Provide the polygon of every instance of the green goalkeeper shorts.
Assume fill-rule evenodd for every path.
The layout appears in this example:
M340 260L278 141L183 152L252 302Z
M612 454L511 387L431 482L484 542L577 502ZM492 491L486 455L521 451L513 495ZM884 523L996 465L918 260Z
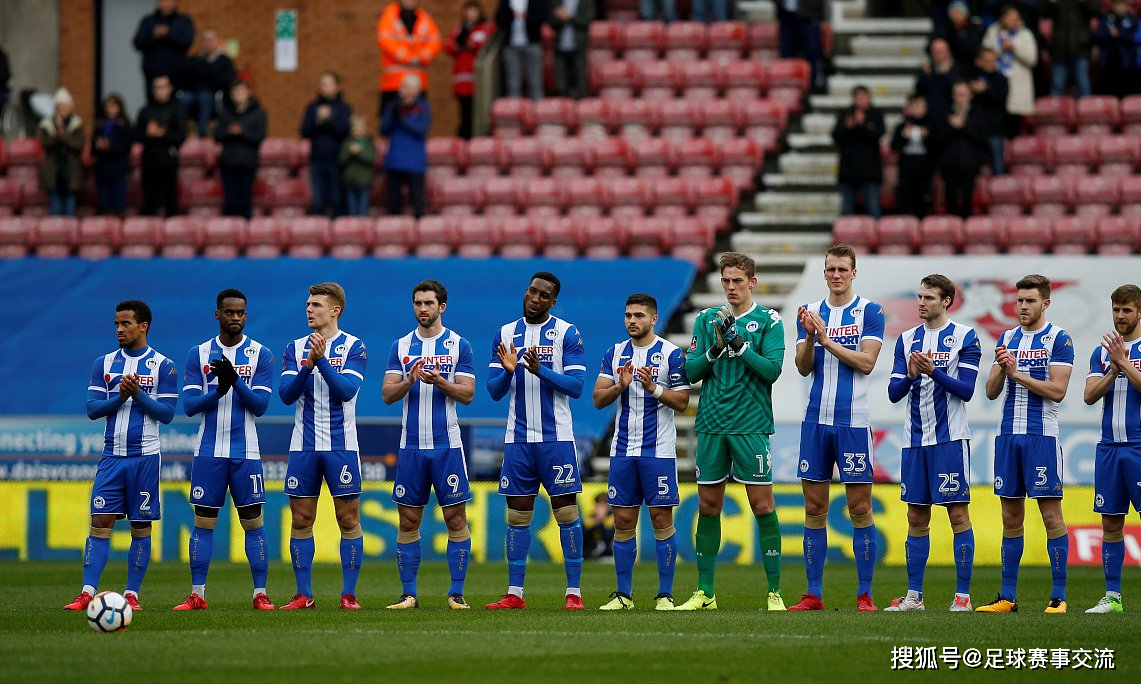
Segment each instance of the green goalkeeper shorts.
M731 473L734 480L745 484L762 485L772 485L771 452L768 436L760 433L746 434L720 434L698 432L697 437L696 464L698 484L716 484L727 480Z

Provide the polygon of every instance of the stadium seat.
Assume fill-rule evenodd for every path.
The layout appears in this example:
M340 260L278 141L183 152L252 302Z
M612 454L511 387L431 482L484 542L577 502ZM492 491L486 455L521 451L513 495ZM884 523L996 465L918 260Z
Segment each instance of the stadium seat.
M1097 234L1096 230L1098 218L1090 216L1060 216L1055 219L1053 225L1053 253L1067 255L1080 255L1087 254L1096 243Z
M456 241L456 237L453 233L452 225L447 218L439 216L424 216L417 221L416 232L416 256L420 258L445 258L449 256Z
M750 100L738 104L740 115L748 129L761 127L774 129L782 132L788 124L788 111L781 103L770 100Z
M1078 177L1076 182L1074 196L1075 213L1079 215L1102 215L1108 213L1110 209L1117 206L1120 202L1120 184L1117 180L1098 175Z
M653 136L657 128L660 111L659 103L652 100L638 99L617 101L614 106L619 135L625 138L639 140Z
M715 236L715 227L709 220L699 217L680 217L671 221L672 239L671 256L694 263L701 271L708 270L708 252L713 247Z
M1076 107L1077 122L1079 133L1088 134L1101 134L1110 133L1118 127L1121 121L1119 101L1116 97L1110 96L1097 95L1079 98Z
M632 145L636 175L643 177L649 177L666 176L670 174L675 165L674 149L669 140L658 137L638 141Z
M708 25L707 32L708 45L706 55L708 60L723 63L743 58L749 43L748 25L744 22L738 21L726 21L724 22L714 22Z
M284 219L269 217L255 217L247 224L244 252L245 258L270 259L280 257L287 245L288 235L284 229L283 224Z
M609 101L599 98L586 98L575 102L575 118L577 123L579 136L583 138L598 138L608 136L614 127Z
M706 60L684 61L677 66L679 85L685 98L691 100L716 98L723 85L723 70L717 62Z
M507 167L513 177L531 177L543 175L551 166L551 159L544 140L536 137L525 137L521 138L504 140L503 146L507 161Z
M1022 136L1010 139L1005 147L1005 162L1008 167L1033 166L1042 169L1053 164L1052 146L1049 138L1033 136Z
M582 238L585 246L583 254L588 258L605 259L612 259L621 256L625 248L625 237L622 222L609 218L594 220L578 219Z
M762 63L748 60L737 60L726 63L722 68L722 81L724 86L726 98L736 100L756 100L762 97L766 87L766 72Z
M664 46L664 25L657 21L635 21L624 23L623 28L623 59L628 62L635 62L656 59Z
M919 229L919 253L925 255L953 255L962 248L964 240L962 219L956 216L929 216L922 220Z
M633 154L625 139L618 137L595 140L592 146L593 164L593 173L595 177L607 178L625 176L633 166Z
M427 139L426 148L428 167L434 170L444 167L452 169L461 174L466 166L466 141L457 137L437 137Z
M612 62L606 62L591 69L591 79L599 98L607 100L619 100L633 98L637 84L637 76L632 63L625 61L616 61Z
M103 259L108 258L114 254L119 245L121 237L121 220L116 217L99 216L85 217L80 221L78 231L78 257L86 259Z
M1006 219L1002 217L988 216L972 216L966 220L963 227L964 241L964 254L971 255L994 254L1003 251L1006 245Z
M199 178L180 184L179 200L190 215L211 216L217 216L221 214L223 203L223 188L219 179L211 178Z
M741 129L744 122L741 109L735 106L732 101L725 99L714 99L701 101L700 114L703 126L702 136L718 140L736 136Z
M878 253L886 255L907 255L913 253L918 245L920 236L920 226L917 218L910 216L888 216L880 219L877 223L877 235L876 240Z
M12 179L3 177L0 177L0 216L10 216L18 212L22 205L22 199L23 191L21 185Z
M619 220L631 217L643 216L648 205L647 188L642 179L627 177L615 177L606 181L605 190L608 194L610 207L609 216Z
M441 213L447 215L470 215L481 211L485 203L484 188L488 179L478 177L474 178L465 176L450 179L439 187L435 194L434 203Z
M193 216L174 216L166 219L162 224L160 253L163 258L191 258L197 255L202 246L205 218Z
M1141 136L1133 135L1110 135L1099 137L1096 144L1099 173L1104 175L1108 172L1118 175L1127 175L1141 160Z
M1080 135L1062 136L1053 138L1053 154L1054 164L1056 169L1064 165L1075 165L1082 169L1093 166L1097 160L1097 146L1096 139Z
M369 217L361 216L342 216L333 221L331 227L330 245L329 255L334 258L345 259L359 259L369 253L375 243L376 232L375 221Z
M1097 254L1102 255L1130 255L1141 246L1141 216L1137 215L1123 216L1104 216L1097 223Z
M541 240L531 222L527 217L505 217L496 219L501 242L500 251L501 257L525 259L534 257L542 245Z
M558 138L571 132L575 127L575 102L572 98L558 97L547 97L535 103L535 118L536 134L545 138Z
M538 230L542 232L542 253L545 258L572 259L576 257L582 248L582 240L579 230L579 224L577 220L569 217L556 217L545 220L540 223L533 223Z
M26 257L35 239L35 233L38 220L32 217L2 216L0 220L0 259L13 259Z
M864 253L876 252L876 222L874 218L866 216L842 216L837 219L833 225L832 234L833 243L851 245L857 252Z
M1141 176L1134 176L1124 176L1119 179L1119 191L1122 204L1120 208L1120 213L1125 214L1141 214Z
M258 150L259 165L257 174L258 178L270 182L291 175L300 162L300 157L298 141L290 138L265 138Z
M522 197L522 204L527 212L537 209L545 209L550 211L540 213L561 214L565 206L564 184L553 178L535 178L529 180L523 188Z
M720 176L733 182L739 191L744 192L753 190L757 172L763 165L763 154L757 142L750 138L741 137L739 138L728 138L720 142L718 151L720 155Z
M658 217L634 217L626 223L627 252L630 257L639 258L656 258L671 251L673 237L670 219Z
M609 179L582 178L570 179L566 184L566 205L570 216L600 217L608 206L604 188Z
M143 259L153 257L156 253L163 224L163 219L155 217L128 217L123 221L121 244L119 251L120 256L126 258L138 258Z
M691 188L684 178L667 176L653 179L648 183L648 188L651 199L650 204L655 216L684 216L688 214L692 205L690 192Z
M766 62L778 59L780 54L779 23L772 21L752 23L749 27L748 34L749 58L757 61Z
M662 101L659 108L659 136L672 141L678 141L694 137L701 126L701 112L699 107L694 101L687 99L675 98Z
M614 60L618 58L622 49L622 37L621 24L614 21L596 21L590 22L588 30L588 64Z
M1072 176L1060 175L1052 175L1048 176L1039 176L1032 178L1030 189L1032 213L1036 215L1053 215L1066 213L1067 209L1073 205L1073 193L1074 181Z
M38 137L30 138L17 138L7 141L6 148L8 163L9 167L34 167L38 169L44 159L44 153Z
M269 213L275 216L297 216L304 215L310 206L311 202L309 185L299 178L282 178L268 184L266 195L264 199L265 207Z
M1122 99L1120 106L1120 111L1123 133L1135 136L1141 135L1141 95L1131 95Z
M466 175L472 177L499 176L506 163L506 155L501 139L490 137L477 137L468 141L467 150L468 157Z
M247 229L247 222L244 218L236 217L212 217L206 219L203 228L203 257L217 259L233 259L239 256L245 244Z
M696 215L707 217L715 222L718 232L729 229L729 219L737 203L737 191L732 182L727 179L718 177L694 177L685 179L690 186L690 192Z
M987 193L992 214L1013 215L1021 214L1029 201L1030 194L1029 183L1025 178L1007 175L1009 176L992 176L988 182ZM1008 211L995 211L996 207L1006 206L1012 208Z
M560 137L551 140L548 145L548 151L550 155L552 177L580 177L586 174L591 169L592 161L591 146L585 141L580 138Z
M8 165L8 156L6 147L2 138L0 138L0 174L2 174L6 169ZM90 154L89 146L85 148L85 153Z
M1065 134L1072 131L1076 123L1076 111L1074 99L1068 96L1049 96L1036 98L1036 112L1032 118L1034 131L1040 135L1059 134Z
M1032 216L1028 217L1012 217L1007 224L1007 252L1013 254L1042 254L1049 251L1053 243L1053 233L1052 229L1054 217L1046 216Z
M41 258L65 258L71 255L77 244L79 221L74 217L52 216L40 219L35 232L34 248L35 256Z
M524 178L508 177L487 178L484 186L485 204L482 212L487 216L514 215L522 208L522 195Z
M530 98L516 97L500 97L493 102L490 118L491 128L496 138L519 137L530 134L534 126L534 103Z
M662 100L669 99L675 96L680 81L675 63L665 60L650 60L635 64L636 76L639 85L640 99L651 99Z
M465 217L453 220L452 227L453 234L457 240L457 255L466 258L487 258L492 256L499 245L498 226L494 219L482 217Z
M220 151L219 147L212 138L204 138L197 137L187 139L182 145L179 151L179 160L180 168L191 167L197 167L207 172L213 169L217 156Z
M811 70L809 64L803 59L793 58L795 59L778 59L768 64L766 70L769 88L784 88L798 90L802 93L808 89L810 85Z
M416 220L408 216L384 216L377 219L374 225L375 233L375 239L371 252L372 257L385 258L398 258L406 256L415 243L416 235Z
M673 144L675 164L679 176L710 176L720 165L718 149L710 139L704 138L690 138Z
M692 21L675 21L666 25L664 39L665 52L666 59L679 62L699 60L705 51L708 44L706 25L700 22Z

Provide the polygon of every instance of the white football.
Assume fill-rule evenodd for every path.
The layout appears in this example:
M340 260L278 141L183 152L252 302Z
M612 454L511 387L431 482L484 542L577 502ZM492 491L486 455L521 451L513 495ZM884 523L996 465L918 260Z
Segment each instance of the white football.
M111 632L122 631L130 625L132 618L132 609L123 595L113 592L99 592L87 607L87 620L91 629L97 632Z

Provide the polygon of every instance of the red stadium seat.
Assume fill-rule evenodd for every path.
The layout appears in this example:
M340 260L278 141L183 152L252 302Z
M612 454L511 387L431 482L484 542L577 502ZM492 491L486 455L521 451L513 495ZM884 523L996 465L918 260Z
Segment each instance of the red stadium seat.
M491 111L491 128L497 138L519 137L530 133L535 125L534 102L528 98L516 97L500 97L494 101Z
M1109 133L1120 125L1121 120L1119 100L1115 97L1098 95L1079 98L1076 108L1077 121L1080 131L1088 134L1097 133Z
M738 21L726 21L710 23L707 30L708 41L707 59L716 62L727 62L743 58L749 43L748 25L744 22Z
M1053 224L1054 245L1053 250L1054 254L1077 255L1087 254L1096 243L1097 234L1096 233L1097 219L1089 216L1062 216L1056 218Z
M544 140L536 137L504 140L504 149L507 160L507 166L512 176L541 176L551 167L551 159Z
M754 189L755 176L763 163L763 153L755 140L748 138L729 138L722 141L719 146L720 160L720 175L732 181L739 191L749 191Z
M304 215L311 204L310 191L309 185L300 179L288 178L282 178L268 185L264 201L266 207L273 216L295 216Z
M648 185L651 198L650 204L655 216L683 216L688 214L692 205L690 185L686 182L684 178L667 176L653 179Z
M258 149L259 165L257 178L271 182L291 175L301 162L299 141L289 138L266 138Z
M270 217L254 217L249 222L246 229L244 252L246 258L269 259L280 257L288 243L289 236L283 225L285 219Z
M754 100L760 99L763 95L767 85L767 75L762 63L749 60L737 60L726 63L722 70L726 98L731 99Z
M625 235L621 222L608 218L594 220L580 220L579 225L585 246L584 256L597 259L614 258L621 256L625 248Z
M644 215L648 205L647 188L641 179L628 177L616 177L607 180L605 187L609 197L610 215L617 219L621 219Z
M1007 251L1012 254L1041 254L1049 251L1053 243L1053 232L1052 228L1054 217L1044 216L1033 216L1029 217L1012 217L1007 224Z
M664 100L674 97L680 80L675 63L665 60L649 60L635 64L636 75L640 91L640 98Z
M160 253L163 258L191 258L197 255L202 246L205 218L193 216L174 216L166 219L163 224L161 234L161 246Z
M622 24L612 21L594 21L589 24L588 39L591 50L602 50L609 51L612 58L615 53L621 52L623 46L622 39Z
M375 221L369 217L361 216L343 216L334 220L331 227L330 256L341 259L358 259L369 253L375 243L376 231Z
M608 136L614 127L609 101L599 98L586 98L575 102L575 116L580 136L595 138Z
M877 224L877 239L878 253L889 255L906 255L914 252L919 243L920 231L919 221L915 217L907 216L892 216L881 218Z
M682 89L685 99L708 99L716 97L723 86L723 72L719 63L707 60L682 61L678 66L679 87Z
M499 175L506 163L506 153L503 147L503 143L499 138L485 137L478 137L468 141L467 151L468 155L467 176L475 177L494 176Z
M694 61L700 59L701 54L705 52L708 44L706 27L704 23L693 21L677 21L666 25L664 39L667 59L679 61Z
M875 219L867 216L842 216L833 224L832 235L832 241L837 244L846 244L852 246L857 252L864 253L874 252L876 248L876 224Z
M970 255L993 254L1003 251L1006 245L1006 219L1002 217L986 216L972 216L966 220L963 227L964 239L964 253Z
M613 62L606 62L591 69L591 80L601 99L614 100L628 99L632 97L637 86L637 75L632 63L625 61L615 61Z
M929 255L952 255L961 249L964 243L963 220L956 216L931 216L924 219L920 225L919 248L920 254Z
M1120 202L1120 184L1116 179L1112 179L1101 176L1083 176L1077 178L1074 196L1075 212L1080 215L1099 214L1108 213L1109 209L1117 206Z
M0 216L9 216L14 214L21 208L23 191L20 184L9 178L0 177Z
M119 255L126 258L149 258L155 256L163 223L163 219L155 217L127 217L122 225L122 237Z
M1136 215L1124 216L1109 216L1101 218L1097 225L1097 237L1096 241L1097 253L1101 255L1129 255L1141 246L1141 216Z
M119 245L121 237L121 220L116 217L88 217L80 220L78 232L78 257L86 259L104 259L112 256Z
M180 167L198 167L208 171L213 168L220 149L212 138L190 138L183 143L179 152L179 161Z
M672 239L672 253L674 257L679 257L679 248L692 248L679 258L686 258L695 254L702 262L709 250L713 247L715 238L715 231L712 223L699 217L680 217L671 221ZM698 263L697 258L692 260Z
M217 216L221 214L223 202L223 188L219 179L211 178L200 178L181 184L179 196L182 204L190 215Z
M738 195L736 187L728 179L716 177L695 177L687 179L695 212L699 216L707 217L714 221L719 232L729 229L729 218L736 207Z
M1100 172L1105 173L1107 165L1120 165L1122 170L1128 173L1141 161L1141 137L1134 135L1109 135L1100 137L1097 141L1097 155Z
M74 217L51 216L40 219L35 232L34 250L37 257L42 258L65 258L71 255L77 244L79 221Z
M678 176L708 176L713 174L720 164L717 146L710 140L706 138L691 138L674 144L675 158Z
M810 66L804 59L778 59L769 64L766 70L770 88L790 88L802 91L807 90L810 84Z
M659 136L674 141L692 138L701 127L701 111L694 101L686 99L669 99L660 103L659 116Z
M740 114L748 128L764 127L781 131L786 128L788 121L788 110L782 103L770 100L751 100L739 104Z
M470 217L458 217L453 220L453 233L458 241L457 248L458 256L466 258L487 258L492 256L499 245L498 224L492 219L481 217L474 216Z
M247 222L244 218L236 217L214 217L206 219L203 229L203 257L217 259L233 259L239 256L246 240Z
M536 134L542 137L556 137L564 136L575 128L575 102L572 98L556 97L549 97L538 101L535 105L535 114Z
M995 207L1004 206L1012 207L1013 211L1008 212L1016 215L1021 213L1029 202L1030 197L1029 182L1024 178L1013 176L992 176L989 181L987 193L993 215Z
M1032 213L1039 215L1063 214L1073 203L1074 177L1063 175L1035 176L1031 181L1031 205Z
M555 217L534 225L543 233L543 256L548 258L569 259L575 258L582 248L582 237L579 231L579 225L576 220L568 217Z
M623 24L623 59L629 62L645 61L658 58L664 46L664 30L662 22L652 21L636 21Z
M417 235L416 256L422 258L445 258L451 254L453 245L456 241L456 237L453 233L453 229L447 218L439 216L423 216L417 223L416 231Z
M427 139L426 148L428 167L434 170L443 167L452 168L457 172L462 172L466 165L466 141L456 137L437 137Z
M1015 167L1022 165L1032 165L1043 167L1052 165L1053 161L1052 146L1049 138L1030 136L1021 136L1010 140L1005 147L1005 161L1008 166Z
M669 141L663 138L657 137L639 141L632 146L635 165L635 173L639 176L644 177L669 175L674 167L676 162L673 147Z
M653 136L658 124L660 110L656 101L640 99L624 100L615 103L616 118L619 124L619 133L622 137L640 139Z
M568 180L566 187L566 201L569 215L600 216L608 206L604 189L608 179L582 178Z
M1141 133L1141 95L1131 95L1126 97L1121 101L1120 108L1121 121L1124 133L1136 136Z
M16 167L23 166L30 167L37 167L43 162L44 154L40 141L36 136L32 138L18 138L7 141L6 148L9 167Z
M532 258L541 247L541 240L530 220L525 217L504 217L500 219L496 219L501 237L500 256L507 258Z
M484 188L488 179L478 177L474 178L465 176L450 179L439 187L435 196L434 203L443 214L453 215L458 214L468 215L476 213L483 208L485 201Z
M1043 133L1042 127L1049 126L1054 130L1072 131L1076 123L1076 111L1074 99L1068 96L1037 97L1036 104L1036 112L1033 116L1033 125L1036 132Z
M380 258L398 258L406 256L415 243L416 235L416 220L408 216L385 216L377 219L375 223L375 241L371 252L372 256Z
M592 157L591 146L585 141L579 138L571 138L567 137L551 139L548 148L552 164L551 173L552 177L578 177L586 174L592 165Z
M6 148L3 140L0 138L0 173L8 166L8 157ZM89 147L85 147L85 154L90 154L90 151Z
M563 189L564 185L554 178L536 178L531 180L524 186L522 204L529 211L535 208L546 208L554 210L550 213L560 214L565 206L565 199Z
M594 176L607 178L627 175L629 169L633 167L633 154L625 140L617 137L596 140L592 146Z
M512 177L498 177L487 179L484 188L485 200L484 215L511 215L517 213L522 206L523 181L527 179Z
M777 22L770 21L752 23L749 27L748 37L749 45L749 58L758 61L771 61L779 58L780 51L779 46L779 26Z
M22 258L27 256L35 238L35 233L38 220L31 217L1 216L0 221L0 259L9 259Z
M732 101L724 99L715 99L702 101L700 109L703 125L703 136L718 139L722 139L736 136L738 131L742 128L743 121L742 110L735 106Z
M1097 144L1096 139L1079 135L1073 136L1062 136L1053 138L1053 155L1055 165L1072 164L1088 167L1094 165L1097 160Z
M671 223L669 219L654 217L633 217L626 225L627 248L629 257L642 258L654 258L670 252L673 238Z

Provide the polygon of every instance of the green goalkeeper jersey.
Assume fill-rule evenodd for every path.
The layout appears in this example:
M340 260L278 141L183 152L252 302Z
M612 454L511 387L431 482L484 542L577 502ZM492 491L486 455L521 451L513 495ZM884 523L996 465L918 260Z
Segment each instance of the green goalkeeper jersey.
M695 426L696 432L724 434L772 434L774 430L771 387L781 373L785 346L782 320L776 311L755 303L750 310L737 318L734 327L745 343L740 355L727 348L711 361L709 351L717 342L715 329L719 307L706 309L700 313L696 321L685 367L690 382L703 381Z

